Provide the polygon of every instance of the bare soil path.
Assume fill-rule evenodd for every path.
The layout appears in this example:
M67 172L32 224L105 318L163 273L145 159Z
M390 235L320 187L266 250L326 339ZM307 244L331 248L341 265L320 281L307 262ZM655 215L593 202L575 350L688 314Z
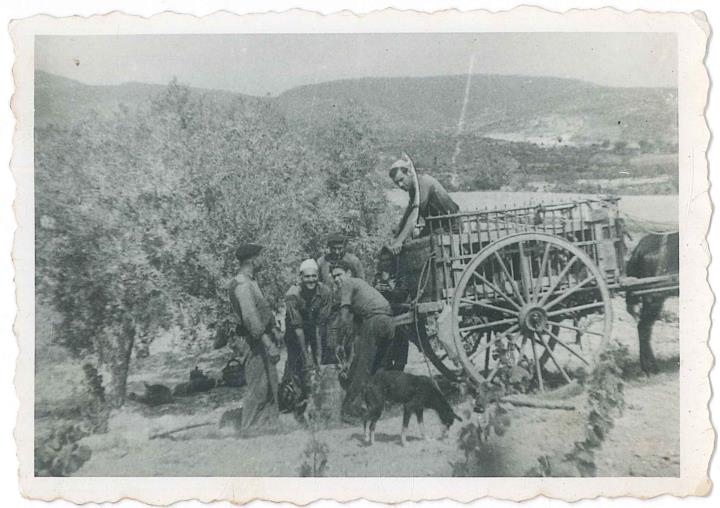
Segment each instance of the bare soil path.
M201 421L217 421L227 405L219 402L220 392L215 395L206 394L194 403L206 409L182 416L168 409L156 414L127 409L113 417L110 433L86 439L93 450L92 458L75 474L79 476L296 476L303 461L302 453L311 438L310 432L298 426L290 416L283 415L284 433L239 439L213 425L177 434L176 440L148 439L150 433ZM598 476L675 476L679 474L679 393L677 367L678 344L677 340L676 301L667 304L666 319L657 323L654 338L654 346L664 372L652 377L637 376L627 382L625 392L627 407L597 455ZM378 425L375 446L369 447L362 442L362 425L340 427L318 431L317 439L329 446L327 476L452 476L452 463L463 459L457 445L457 437L462 424L455 424L446 440L421 441L414 419L411 424L409 444L404 448L398 443L401 420L398 409L386 413ZM570 450L574 441L582 439L584 425L583 412L513 407L510 415L512 422L505 435L493 439L492 454L494 473L499 476L522 476L535 465L538 457L560 450ZM628 345L632 357L637 358L637 342L633 321L619 309L616 315L615 336ZM426 426L430 436L440 437L442 428L433 411L426 412ZM582 409L585 395L581 394L565 401ZM424 373L425 363L416 355L411 369ZM465 402L455 408L459 415L468 415L469 405Z

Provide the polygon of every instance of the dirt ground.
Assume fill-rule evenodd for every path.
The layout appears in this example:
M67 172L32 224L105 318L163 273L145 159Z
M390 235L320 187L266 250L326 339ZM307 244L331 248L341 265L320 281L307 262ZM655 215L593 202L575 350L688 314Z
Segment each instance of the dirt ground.
M217 422L224 410L238 404L240 393L237 389L221 388L178 404L152 409L129 405L112 417L108 434L92 436L84 441L93 449L92 458L77 472L76 476L297 476L303 460L303 451L312 437L310 432L298 426L290 416L282 415L282 433L243 439L234 438L231 431L211 425L176 434L174 439L148 439L154 433L194 423ZM679 476L679 412L677 299L667 301L663 319L656 324L653 344L663 372L649 378L638 374L627 381L625 395L627 407L597 455L598 476ZM451 476L453 462L463 459L456 442L462 424L455 424L446 440L421 441L415 421L411 422L409 444L403 448L399 442L401 419L397 408L392 408L378 424L375 446L369 447L363 443L361 426L341 426L316 432L316 438L329 447L326 476ZM574 441L582 438L584 423L582 411L585 395L579 394L565 402L576 405L577 411L553 410L515 407L511 409L511 424L505 436L493 438L493 469L497 476L522 476L535 465L538 457L557 451L569 451ZM634 321L624 312L622 300L616 299L614 336L629 347L632 359L637 360L637 337ZM432 438L438 438L442 430L436 415L430 410L426 415L426 426ZM425 362L415 352L408 370L427 374ZM457 404L456 413L468 416L469 403ZM139 372L134 378L135 384L141 378Z

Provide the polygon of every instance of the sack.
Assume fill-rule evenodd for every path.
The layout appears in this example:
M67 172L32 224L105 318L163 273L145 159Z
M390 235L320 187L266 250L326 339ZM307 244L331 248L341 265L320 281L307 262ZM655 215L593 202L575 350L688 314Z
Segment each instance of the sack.
M226 386L239 387L244 386L246 383L244 368L243 363L237 358L233 358L228 361L226 365L222 370L222 380Z

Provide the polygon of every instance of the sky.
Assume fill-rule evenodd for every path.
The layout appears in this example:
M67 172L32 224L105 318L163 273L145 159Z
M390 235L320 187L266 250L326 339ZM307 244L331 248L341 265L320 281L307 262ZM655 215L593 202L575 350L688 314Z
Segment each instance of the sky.
M501 74L573 78L613 87L677 87L677 43L674 34L656 33L486 33L350 34L134 35L112 36L40 36L36 38L35 56L37 69L91 84L117 84L130 81L165 84L174 78L187 85L203 88L227 90L254 95L276 95L296 86L346 78L453 75L471 73L482 74Z

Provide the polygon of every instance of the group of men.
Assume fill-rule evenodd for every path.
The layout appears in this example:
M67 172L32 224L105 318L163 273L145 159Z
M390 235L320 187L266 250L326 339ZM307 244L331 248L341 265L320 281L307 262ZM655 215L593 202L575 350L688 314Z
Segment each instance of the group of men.
M380 368L403 370L405 363L395 352L402 349L393 346L395 335L391 306L381 291L386 281L382 277L376 287L366 282L362 264L356 256L346 251L346 239L341 233L328 237L328 252L317 260L307 258L299 267L299 281L289 289L285 296L287 358L282 383L296 387L298 404L307 399L310 382L310 373L324 365L336 364L340 358L350 358L345 396L342 405L343 419L360 416L360 397L367 379ZM245 244L237 248L236 256L240 264L239 273L230 284L230 299L239 321L238 332L247 342L249 351L245 366L247 386L243 401L242 430L265 429L277 421L279 410L278 378L276 366L280 358L277 346L272 340L273 314L254 277L261 245ZM398 187L408 192L410 200L396 233L384 250L394 256L399 253L404 242L411 237L419 218L456 213L458 208L443 187L430 175L418 175L410 158L405 155L391 167L389 175Z

